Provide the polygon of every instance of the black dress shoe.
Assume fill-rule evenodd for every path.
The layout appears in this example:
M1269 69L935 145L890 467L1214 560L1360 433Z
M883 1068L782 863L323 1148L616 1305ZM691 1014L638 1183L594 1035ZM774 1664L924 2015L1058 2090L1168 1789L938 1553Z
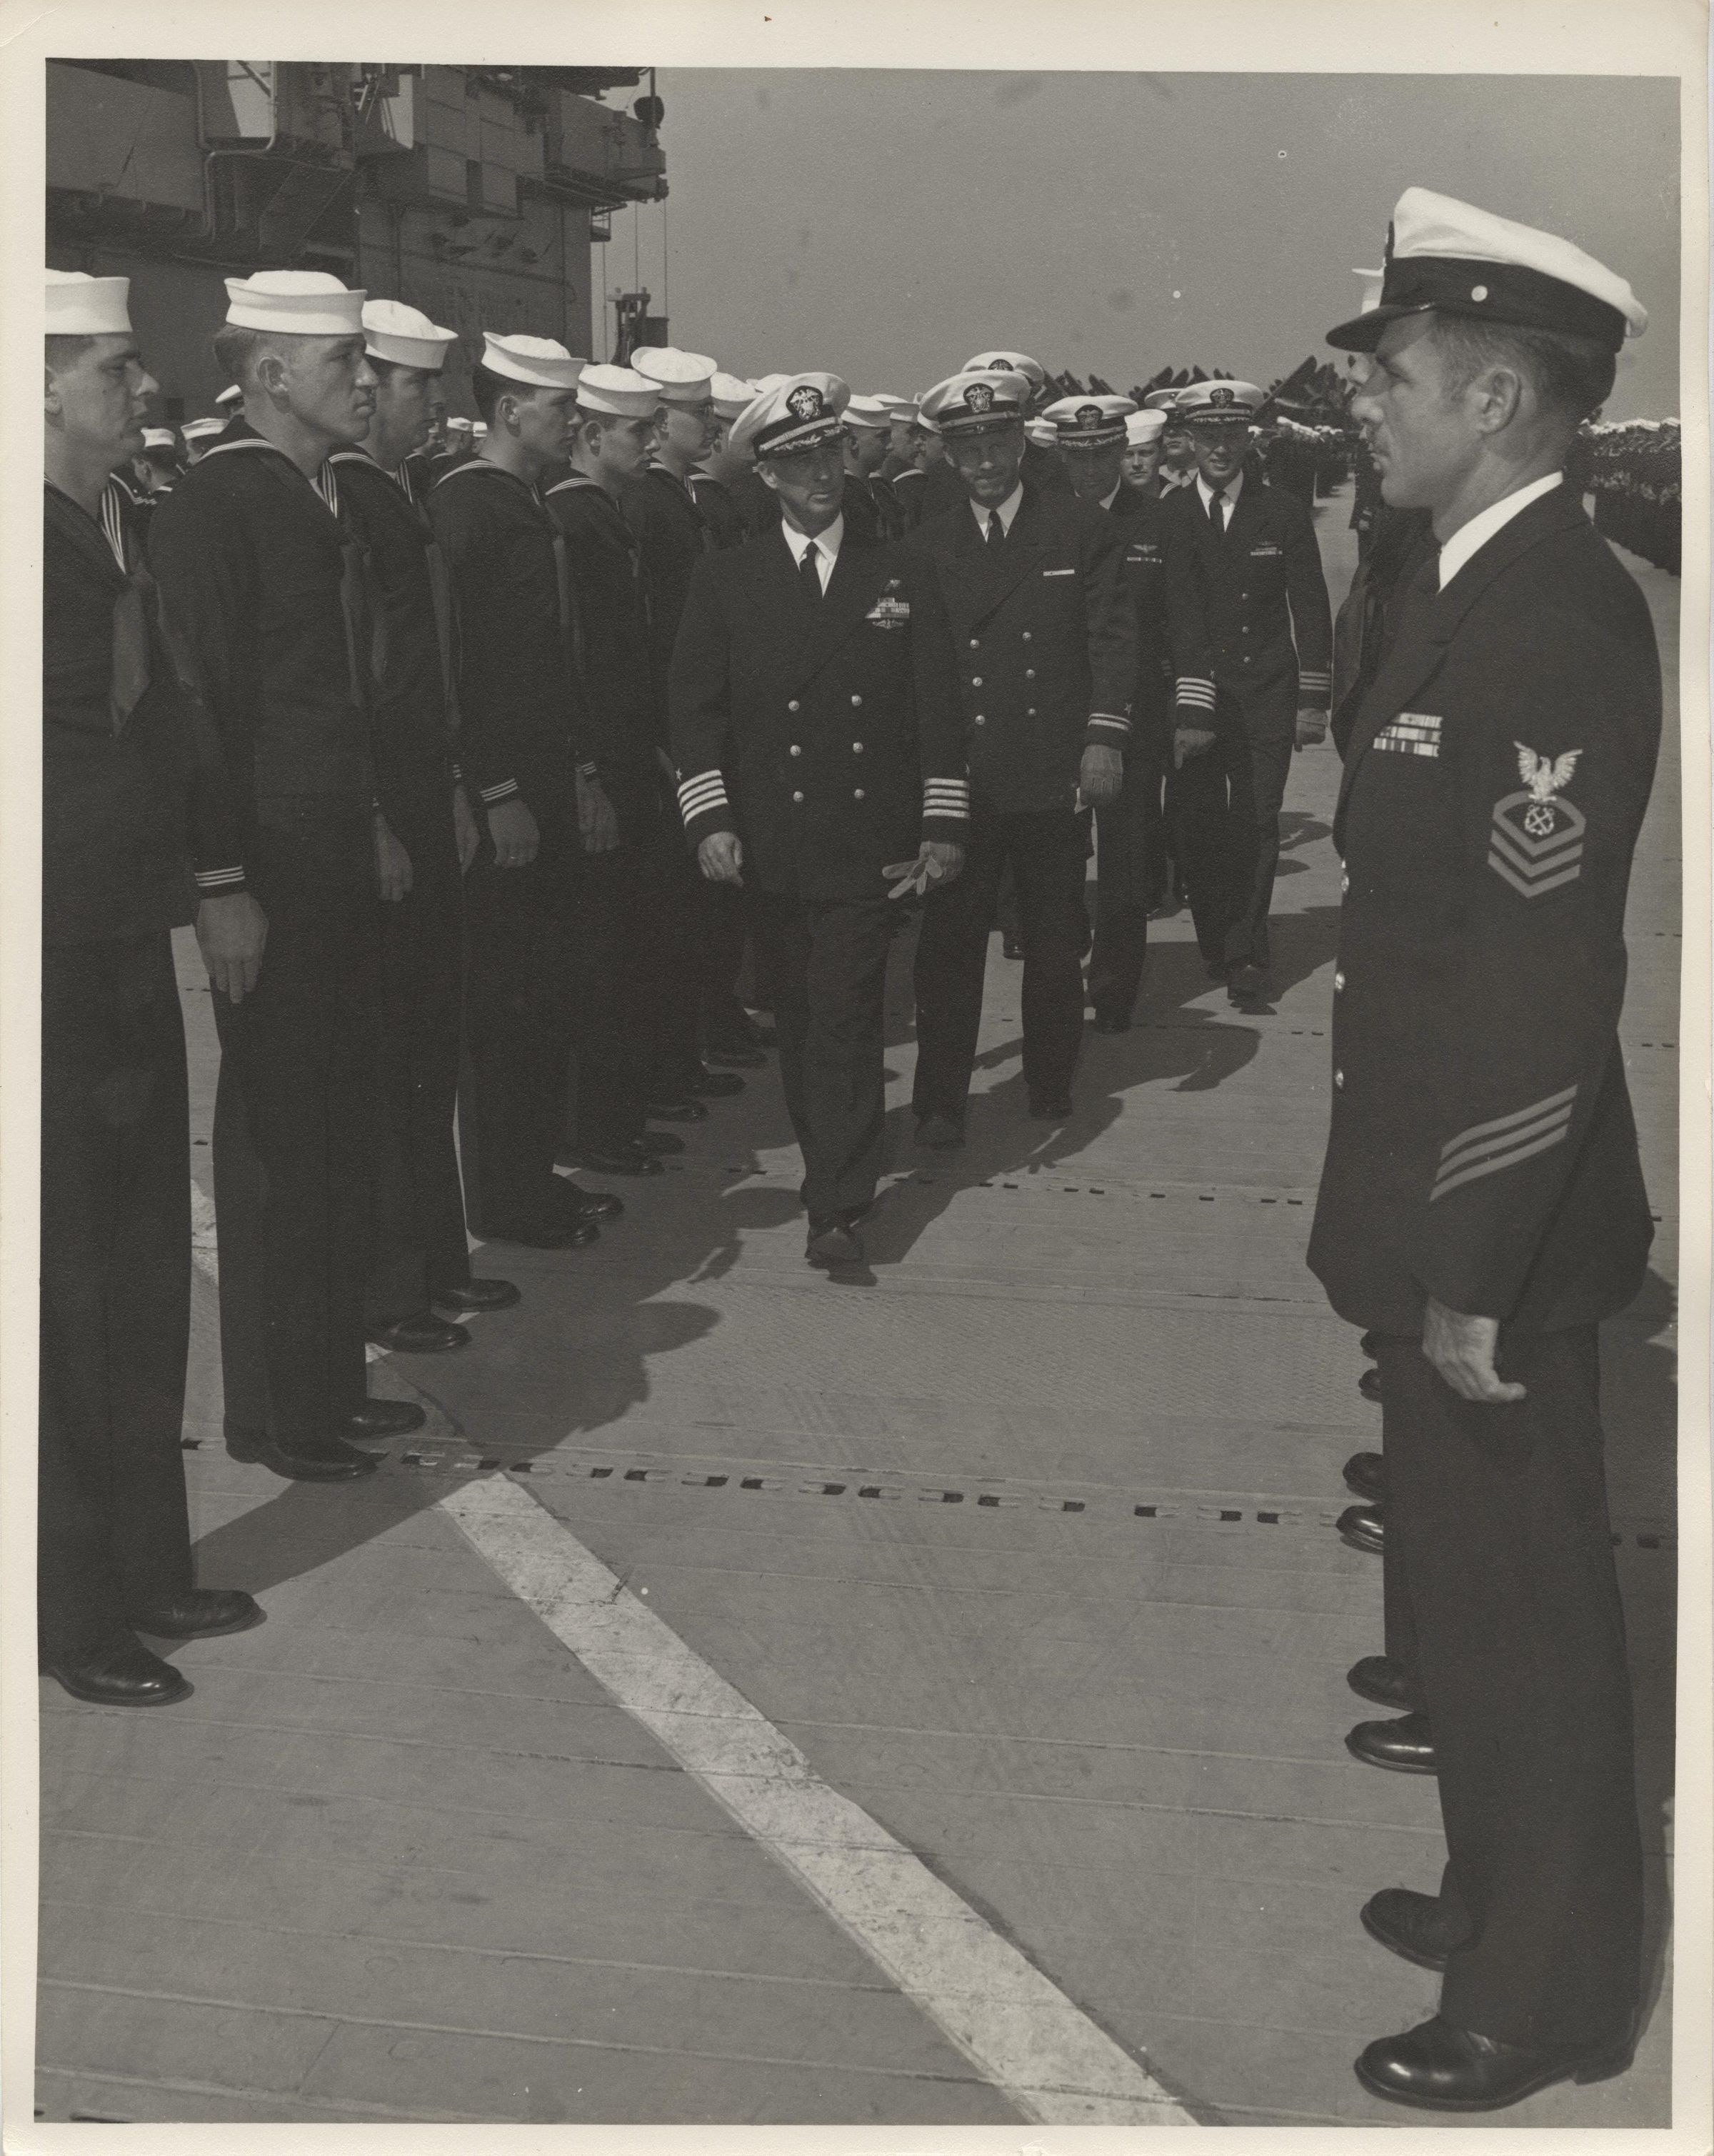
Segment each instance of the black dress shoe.
M88 1656L48 1663L45 1670L74 1698L100 1705L136 1707L171 1704L191 1696L192 1686L178 1671L132 1638L128 1638Z
M1071 1100L1067 1096L1030 1096L1027 1113L1030 1119L1057 1122L1063 1122L1070 1118L1073 1111Z
M687 1074L686 1084L690 1095L710 1099L721 1099L736 1096L746 1090L746 1081L733 1070L715 1070L702 1063Z
M1132 1020L1128 1014L1097 1011L1091 1022L1092 1030L1099 1034L1121 1034L1131 1029Z
M1403 1958L1426 1969L1445 1971L1450 1953L1465 1942L1468 1932L1449 1923L1439 1897L1401 1887L1380 1889L1360 1911L1360 1921L1371 1937Z
M303 1449L282 1447L264 1433L246 1430L228 1420L224 1426L227 1452L233 1459L248 1464L262 1464L287 1479L327 1481L352 1481L377 1471L381 1458L358 1450L332 1435Z
M956 1149L962 1147L965 1142L965 1132L962 1121L947 1116L931 1114L918 1119L916 1132L916 1142L933 1149Z
M574 1216L567 1209L558 1209L554 1217L487 1223L478 1232L483 1240L515 1244L526 1247L552 1250L585 1247L598 1240L600 1231L595 1222Z
M418 1404L377 1396L367 1399L362 1407L338 1419L338 1434L347 1440L373 1441L404 1435L423 1427L427 1419L424 1409Z
M521 1291L512 1282L497 1278L473 1278L460 1285L431 1290L431 1301L438 1306L463 1312L487 1312L513 1306L521 1301Z
M1228 976L1229 1000L1234 1004L1251 1003L1266 999L1269 979L1265 969L1252 963L1246 962L1232 967Z
M615 1142L598 1147L579 1147L570 1157L580 1166L599 1173L647 1176L659 1174L665 1171L656 1152L663 1149L639 1138ZM683 1149L680 1140L676 1149Z
M1378 1359L1379 1340L1383 1337L1371 1330L1363 1332L1360 1337L1358 1345L1360 1353L1371 1362Z
M130 1610L129 1620L137 1631L158 1636L178 1639L223 1635L252 1629L265 1620L266 1613L250 1594L234 1589L191 1589L167 1603Z
M767 1060L766 1053L760 1045L735 1043L731 1045L710 1044L705 1050L705 1060L708 1065L721 1069L742 1070L765 1067Z
M1349 1507L1337 1519L1337 1528L1341 1538L1350 1547L1371 1554L1382 1554L1384 1538L1384 1519L1381 1507L1375 1504Z
M634 1140L636 1146L651 1155L670 1156L682 1153L686 1150L685 1140L675 1133L645 1129Z
M1373 1451L1358 1451L1347 1460L1342 1471L1344 1481L1353 1493L1373 1503L1379 1504L1384 1497L1385 1479L1383 1455Z
M1379 1369L1372 1368L1364 1371L1359 1378L1357 1389L1362 1397L1375 1404L1379 1404L1383 1399Z
M647 1113L650 1118L678 1122L697 1122L706 1119L709 1111L704 1101L693 1096L675 1097L651 1096L647 1102Z
M588 1189L564 1177L557 1178L557 1197L572 1219L598 1221L622 1217L625 1209L624 1202L616 1194ZM653 1156L646 1156L652 1163Z
M468 1345L471 1335L465 1326L439 1318L429 1309L389 1324L370 1328L367 1336L374 1344L398 1353L421 1353L450 1352Z
M1354 2066L1359 2082L1378 2097L1415 2107L1441 2111L1479 2112L1502 2108L1566 2079L1584 2085L1624 2072L1631 2062L1635 2036L1630 2028L1591 2043L1551 2051L1526 2049L1450 2025L1437 2017L1398 2036L1378 2040L1367 2046Z
M1404 1672L1397 1663L1383 1655L1363 1656L1347 1671L1347 1683L1357 1695L1375 1704L1403 1712L1413 1711L1415 1704Z
M865 1264L864 1245L852 1228L839 1216L811 1219L805 1258L811 1265L829 1270L860 1267Z
M1438 1771L1431 1726L1428 1714L1414 1710L1393 1721L1359 1722L1347 1734L1346 1745L1353 1756L1367 1763L1392 1771L1429 1774Z
M1024 943L1019 937L1009 934L1003 934L1002 942L1003 955L1007 960L1021 961L1025 956Z

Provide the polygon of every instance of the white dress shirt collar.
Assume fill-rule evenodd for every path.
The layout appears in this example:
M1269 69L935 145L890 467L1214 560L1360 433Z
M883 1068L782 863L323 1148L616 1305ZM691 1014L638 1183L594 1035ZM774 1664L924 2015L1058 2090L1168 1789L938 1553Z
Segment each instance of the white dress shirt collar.
M824 594L828 588L843 538L844 521L842 512L825 529L815 535L806 534L782 517L781 528L791 552L794 567L800 567L804 555L812 542L819 549L817 567Z
M1526 507L1563 484L1563 471L1555 471L1505 496L1465 522L1441 545L1439 558L1439 587L1443 591L1462 567L1491 539Z
M1228 506L1223 521L1223 531L1229 522L1231 512L1235 506L1243 490L1244 475L1241 468L1225 485L1224 491ZM1195 482L1198 493L1204 514L1209 514L1214 491L1198 471Z
M1100 506L1103 510L1111 511L1122 490L1123 483L1122 479L1114 485L1108 495L1101 500Z
M998 506L997 512L1001 521L1003 532L1008 536L1023 500L1024 490L1021 480L1006 500ZM970 496L970 507L979 531L986 541L990 509Z

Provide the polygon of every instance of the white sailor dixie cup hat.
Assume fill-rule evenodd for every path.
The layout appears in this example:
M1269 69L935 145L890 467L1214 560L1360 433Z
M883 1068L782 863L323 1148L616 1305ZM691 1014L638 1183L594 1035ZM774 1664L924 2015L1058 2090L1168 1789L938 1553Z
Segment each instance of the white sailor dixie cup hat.
M180 429L182 438L186 444L208 439L223 433L230 420L227 416L204 416L187 423Z
M361 311L366 350L371 356L397 365L435 372L443 370L449 346L457 341L455 331L438 326L421 312L396 300L382 299L367 300Z
M998 367L962 372L937 384L921 399L919 421L950 438L985 432L1021 422L1028 415L1031 386L1027 377L1014 369Z
M231 384L217 394L214 402L218 407L225 408L228 412L243 403L244 393L239 384Z
M1055 424L1044 416L1028 418L1024 424L1027 440L1038 448L1052 449L1060 445L1060 435Z
M715 361L706 356L670 347L640 347L632 352L629 363L633 370L656 383L660 400L680 406L706 406L711 400L711 383L717 370Z
M580 413L624 418L653 418L661 402L660 385L634 369L601 363L584 367L577 383L577 400Z
M965 362L962 372L967 372L1001 369L1023 374L1034 391L1044 387L1046 377L1044 369L1039 362L1022 352L992 351L978 354Z
M524 334L503 336L485 329L481 367L489 373L525 386L562 390L575 389L587 362L573 357L559 341Z
M1106 449L1124 443L1126 420L1137 410L1134 400L1116 394L1078 394L1057 400L1046 407L1041 416L1053 424L1060 448L1074 450Z
M1251 421L1266 399L1265 393L1255 384L1235 380L1215 379L1188 385L1176 392L1175 418L1181 423L1195 429Z
M777 388L757 397L733 423L730 444L738 450L748 446L757 457L795 455L843 437L844 415L850 398L849 388L839 376L813 371L787 377Z
M128 311L129 277L93 277L85 272L45 270L45 336L97 336L131 334Z
M362 328L362 314L367 291L346 288L337 278L323 272L283 270L259 271L246 279L224 279L228 300L227 325L277 334L338 336L360 333Z
M736 418L757 394L757 386L749 381L717 370L711 379L712 400L716 414L729 422Z
M141 433L144 450L158 450L174 451L177 446L173 432L171 428L146 427Z
M1157 442L1164 432L1167 424L1165 410L1156 408L1131 412L1124 420L1126 445L1132 447L1149 445Z
M1646 329L1647 316L1627 281L1568 241L1419 187L1404 192L1394 208L1378 302L1328 333L1327 342L1342 350L1373 351L1390 321L1430 309L1469 319L1583 336L1614 352Z

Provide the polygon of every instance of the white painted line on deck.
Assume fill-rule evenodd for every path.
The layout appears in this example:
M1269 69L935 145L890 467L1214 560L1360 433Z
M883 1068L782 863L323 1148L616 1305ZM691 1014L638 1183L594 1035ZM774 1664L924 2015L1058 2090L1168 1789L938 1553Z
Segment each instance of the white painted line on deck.
M465 1484L438 1502L480 1555L602 1685L773 1858L793 1874L888 1976L1029 2121L1052 2124L1192 2126L1198 2123L1130 2056L901 1842L818 1776L805 1755L643 1603L532 1495L516 1482L497 1476Z

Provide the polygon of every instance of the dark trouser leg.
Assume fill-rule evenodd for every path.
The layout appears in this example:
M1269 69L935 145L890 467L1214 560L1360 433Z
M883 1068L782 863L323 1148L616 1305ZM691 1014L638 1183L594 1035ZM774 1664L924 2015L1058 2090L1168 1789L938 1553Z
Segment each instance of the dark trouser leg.
M579 869L579 906L572 932L577 1079L576 1131L579 1146L593 1152L623 1147L644 1127L644 1086L652 1036L654 1004L664 966L659 880L644 851L648 839L639 834L611 854L584 856Z
M1168 773L1165 808L1174 854L1189 905L1201 956L1209 963L1223 962L1229 910L1227 825L1229 778L1226 742L1219 736L1210 747Z
M658 858L663 991L655 1003L657 1034L652 1061L653 1083L674 1095L682 1091L686 1075L700 1066L701 1055L701 966L704 927L702 892L707 884L679 835L669 835L659 845Z
M801 1052L806 1206L813 1219L866 1206L873 1200L883 1161L885 1120L884 997L888 949L900 921L896 906L885 898L809 906L805 991L807 1024Z
M185 1048L169 937L44 949L42 1004L41 1330L38 1594L40 1653L45 1661L79 1660L125 1631L126 1609L173 1599L192 1585L190 1545L181 1447L190 1301L189 1151Z
M1229 964L1253 963L1265 969L1270 963L1269 914L1280 853L1279 818L1292 752L1293 724L1291 713L1250 716L1232 742L1228 758L1230 783L1228 832L1229 915L1223 955Z
M401 901L377 904L380 991L381 1119L377 1148L376 1215L367 1298L368 1322L377 1328L423 1311L434 1290L464 1286L470 1277L463 1201L454 1135L459 1060L461 988L461 898L455 856L440 861L414 831L405 840L413 866L413 889Z
M710 1047L731 1046L742 1042L749 1020L736 991L742 965L747 927L742 890L731 886L714 884L699 877L700 999L703 1035Z
M1596 1332L1592 1327L1503 1338L1499 1368L1528 1389L1523 1402L1487 1407L1460 1400L1411 1343L1383 1340L1379 1355L1387 1414L1388 1539L1397 1540L1415 1628L1425 1707L1434 1724L1449 1861L1442 1898L1469 1924L1470 1939L1450 1957L1440 2005L1448 2021L1507 2042L1543 2048L1601 2040L1622 2027L1639 2000L1642 1861L1634 1785L1632 1711L1622 1612L1612 1555L1602 1455Z
M914 972L917 1050L912 1106L918 1119L938 1114L962 1121L979 1033L988 946L1005 850L999 819L979 809L972 815L963 871L954 883L924 901Z
M1004 819L1008 853L1014 866L1019 896L1024 954L1022 989L1023 1066L1029 1095L1053 1101L1069 1095L1081 1040L1084 1000L1081 957L1086 921L1084 907L1086 859L1084 829L1077 815L1067 810L1014 815Z
M1097 905L1096 930L1089 969L1089 999L1098 1014L1128 1019L1133 1011L1145 965L1149 911L1164 887L1163 829L1160 811L1162 774L1159 742L1145 738L1140 726L1126 754L1124 783L1118 801L1097 811Z
M788 1115L806 1166L813 1144L804 1087L804 1050L809 1027L808 978L811 937L808 913L795 896L757 890L752 895L749 914L759 970L764 968L771 986L772 1009L776 1025L780 1074Z
M372 911L367 815L336 820L319 812L285 828L266 823L256 835L251 880L269 922L268 943L257 988L239 1004L214 997L223 1058L215 1127L215 1169L223 1340L229 1419L256 1429L256 1366L264 1369L267 1429L288 1450L317 1443L365 1393L364 1310L375 1135L377 1064Z
M470 932L466 1000L469 1084L460 1104L460 1129L472 1225L480 1235L499 1224L535 1224L551 1217L554 1165L566 1117L572 1042L570 870L557 839L544 833L541 853L529 868L501 870L482 860L471 869L466 891Z

